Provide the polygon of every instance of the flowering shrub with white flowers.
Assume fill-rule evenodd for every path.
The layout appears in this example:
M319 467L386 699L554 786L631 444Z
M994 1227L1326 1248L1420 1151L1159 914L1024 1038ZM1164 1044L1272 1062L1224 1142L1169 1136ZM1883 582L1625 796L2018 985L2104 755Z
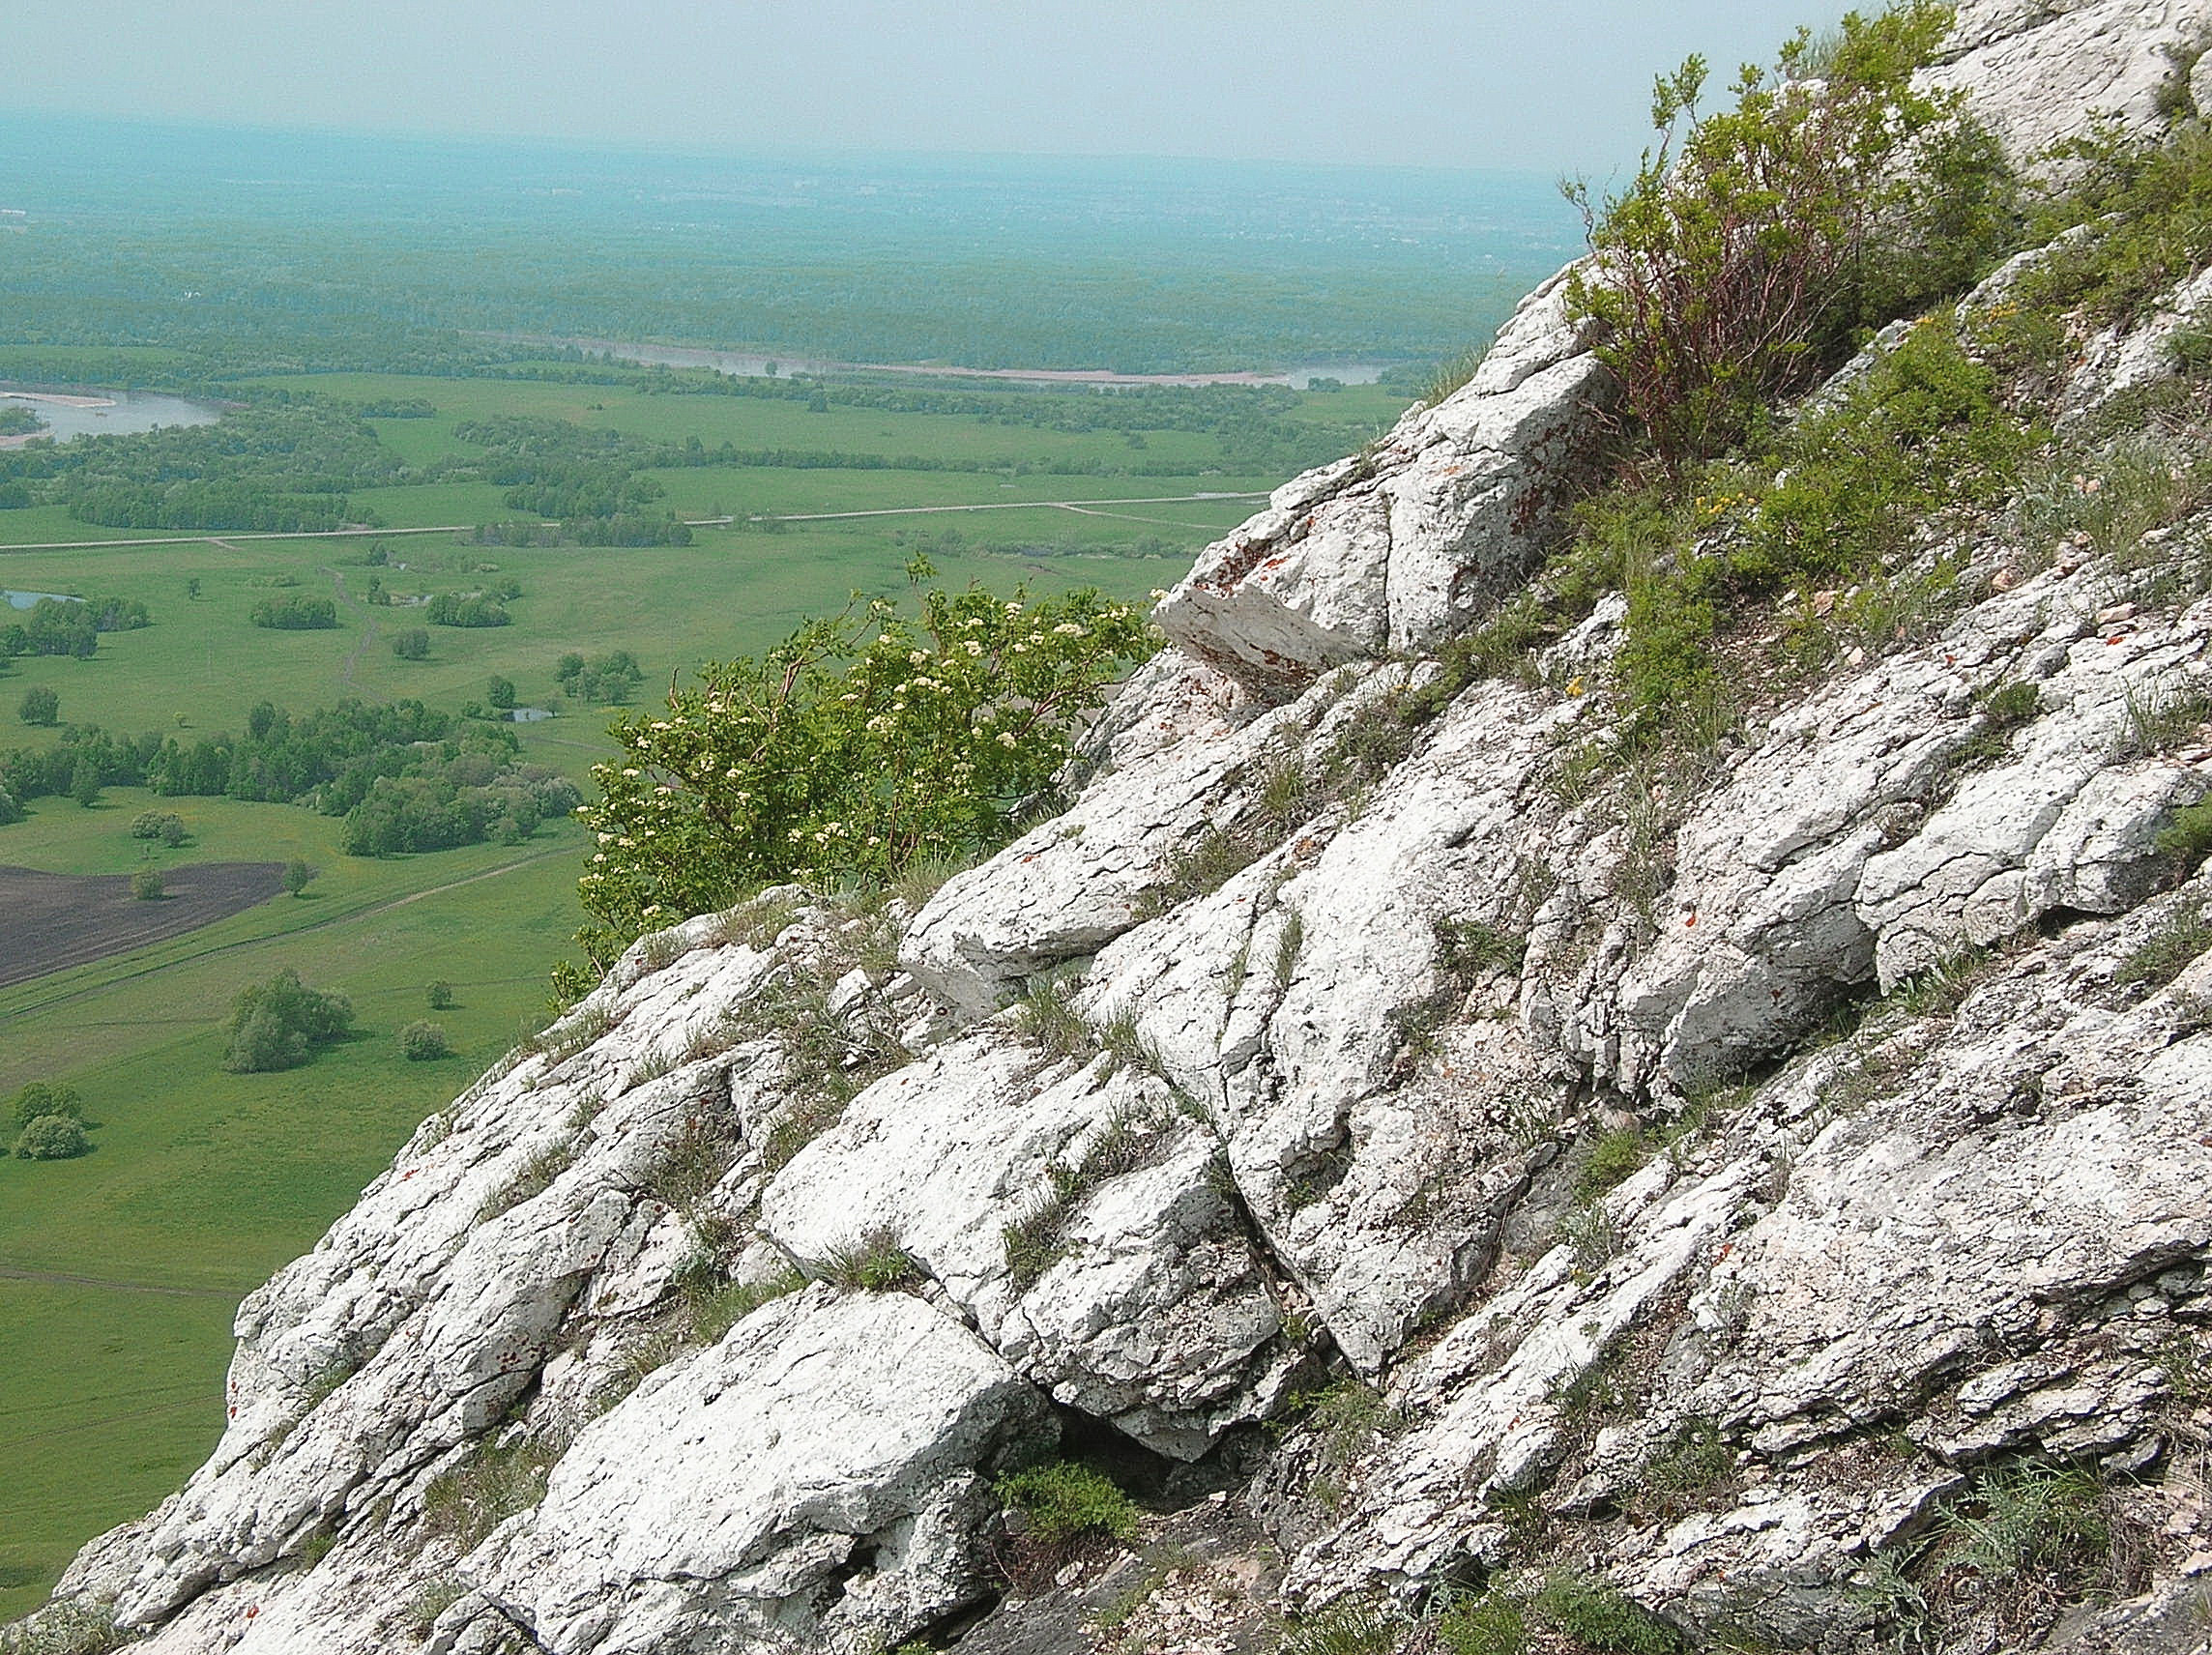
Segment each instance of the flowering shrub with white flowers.
M614 727L625 756L594 770L602 798L578 811L597 841L579 891L597 925L578 937L601 969L628 940L698 914L731 907L764 886L792 879L822 884L888 881L917 857L952 857L1006 838L1017 806L1049 787L1081 715L1101 704L1107 683L1155 647L1151 628L1140 610L1089 590L1034 600L1021 588L1009 598L974 589L922 592L917 619L887 600L856 601L838 618L809 622L763 656L706 668L697 686L671 691L665 711L626 717Z

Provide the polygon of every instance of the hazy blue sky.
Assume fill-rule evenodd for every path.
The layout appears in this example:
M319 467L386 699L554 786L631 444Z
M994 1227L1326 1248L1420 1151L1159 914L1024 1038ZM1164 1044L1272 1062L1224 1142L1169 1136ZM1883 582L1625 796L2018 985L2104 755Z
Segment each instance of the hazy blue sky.
M1168 155L1524 168L1605 167L1638 150L1650 75L1695 48L1727 65L1768 52L1795 23L1833 20L1843 0L191 0L12 5L1 27L11 105L251 124L613 139L659 146Z

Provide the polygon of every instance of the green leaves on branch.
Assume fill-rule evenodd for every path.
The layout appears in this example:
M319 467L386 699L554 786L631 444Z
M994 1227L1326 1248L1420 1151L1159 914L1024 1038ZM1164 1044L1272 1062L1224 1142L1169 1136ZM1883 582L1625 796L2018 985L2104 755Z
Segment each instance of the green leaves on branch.
M1952 21L1949 7L1910 0L1870 20L1854 13L1819 45L1803 31L1783 48L1773 72L1746 65L1733 85L1733 108L1700 117L1708 66L1697 57L1656 84L1651 114L1660 136L1625 191L1599 204L1580 182L1565 188L1584 214L1593 263L1572 285L1572 305L1603 329L1597 348L1670 475L1742 439L1765 406L1814 384L1861 327L1890 319L1969 280L2013 233L2013 181L1997 146L1962 117L1959 96L1917 91L1911 76L1931 60Z
M1154 647L1148 622L1133 608L1088 590L1041 600L1019 589L1009 600L976 589L922 593L918 620L881 598L805 624L763 656L707 668L698 686L671 692L664 714L627 716L614 727L626 755L595 770L603 798L581 813L599 841L579 893L603 932L586 939L602 965L620 944L690 915L729 907L765 885L787 881L888 881L917 857L951 857L1007 837L1023 803L1045 790L1067 754L1077 719L1102 703L1105 684Z

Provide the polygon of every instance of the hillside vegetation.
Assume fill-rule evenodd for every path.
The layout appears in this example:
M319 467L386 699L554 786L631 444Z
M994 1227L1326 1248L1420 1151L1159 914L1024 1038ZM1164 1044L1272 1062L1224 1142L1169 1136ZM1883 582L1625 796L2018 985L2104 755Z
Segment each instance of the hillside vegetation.
M1591 249L1390 428L1272 492L1149 609L1112 593L885 595L675 682L604 761L584 900L605 931L564 1009L422 1122L356 1205L250 1301L215 1454L145 1521L93 1548L17 1644L176 1655L760 1647L1002 1655L1197 1647L1276 1655L2194 1654L2202 1644L2212 1395L2212 669L2207 142L2194 89L2212 7L1906 3L1790 43L1712 105L1696 61L1660 79L1651 157L1616 196L1586 198ZM839 763L799 781L786 755L811 747ZM1152 651L1102 706L1108 673Z

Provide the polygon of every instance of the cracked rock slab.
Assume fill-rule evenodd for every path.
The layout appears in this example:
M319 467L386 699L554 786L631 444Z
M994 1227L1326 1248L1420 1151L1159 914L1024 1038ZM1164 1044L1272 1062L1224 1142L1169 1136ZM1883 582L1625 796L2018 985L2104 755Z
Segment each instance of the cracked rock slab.
M465 1574L553 1655L626 1655L737 1640L749 1647L889 1647L989 1589L977 1567L976 1530L995 1509L986 1478L1011 1449L1049 1444L1056 1430L1041 1396L962 1325L909 1294L846 1295L819 1287L755 1311L713 1348L663 1370L583 1433L553 1471L543 1502L490 1537L465 1564Z

